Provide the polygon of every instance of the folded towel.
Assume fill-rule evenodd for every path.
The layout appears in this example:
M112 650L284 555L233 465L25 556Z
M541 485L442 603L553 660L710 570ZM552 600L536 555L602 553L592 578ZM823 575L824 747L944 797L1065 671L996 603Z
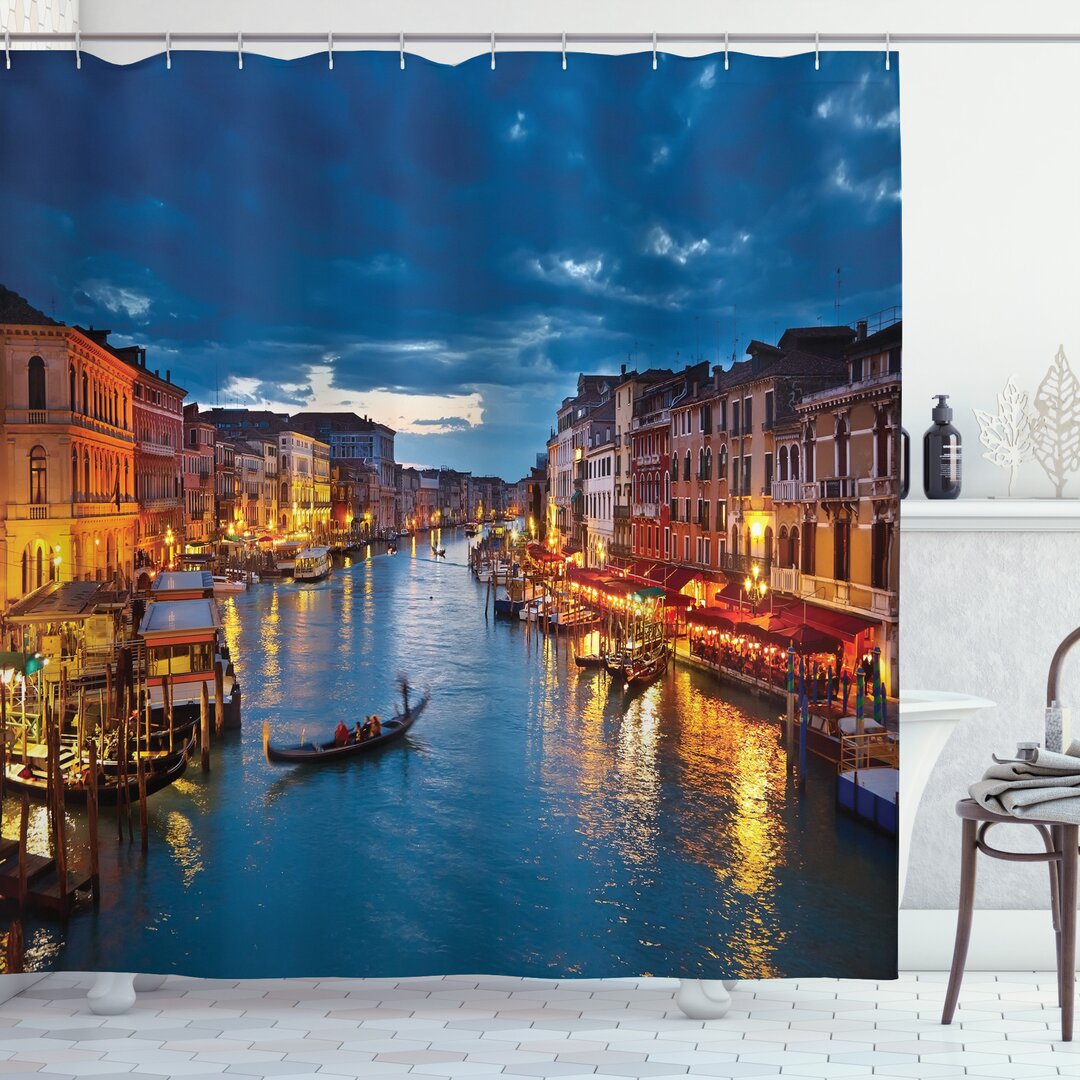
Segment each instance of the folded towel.
M992 812L1024 819L1035 819L1080 825L1080 740L1072 742L1064 753L1036 750L1033 761L995 758L995 764L988 769L982 780L969 787L970 797Z

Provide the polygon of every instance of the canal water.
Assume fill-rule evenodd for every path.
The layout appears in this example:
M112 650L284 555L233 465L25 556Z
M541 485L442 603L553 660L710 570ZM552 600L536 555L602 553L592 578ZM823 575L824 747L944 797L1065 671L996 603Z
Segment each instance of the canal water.
M886 976L894 969L896 902L896 844L835 811L833 767L814 759L804 794L787 784L776 705L722 686L713 677L678 665L654 685L627 698L598 672L577 669L565 642L527 633L524 624L485 617L485 588L467 571L467 543L460 532L442 535L447 558L434 560L425 539L392 557L376 552L356 557L319 585L263 584L222 603L222 617L244 692L242 728L215 745L209 776L194 762L181 782L150 799L150 853L117 843L113 810L102 811L103 902L99 913L81 912L67 924L27 924L27 966L176 973L228 978L284 976L403 976L448 973L608 976L652 974L703 977ZM407 738L376 754L327 767L270 766L261 752L264 720L277 744L332 731L338 720L396 711L399 673L433 696ZM86 837L81 814L74 814L70 835Z

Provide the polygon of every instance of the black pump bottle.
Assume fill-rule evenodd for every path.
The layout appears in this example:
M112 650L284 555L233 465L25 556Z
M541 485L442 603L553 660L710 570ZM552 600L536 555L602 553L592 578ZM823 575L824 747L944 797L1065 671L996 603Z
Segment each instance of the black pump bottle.
M961 434L952 424L953 410L947 405L948 395L936 395L938 403L932 411L933 424L924 434L924 491L928 499L957 499L961 490Z

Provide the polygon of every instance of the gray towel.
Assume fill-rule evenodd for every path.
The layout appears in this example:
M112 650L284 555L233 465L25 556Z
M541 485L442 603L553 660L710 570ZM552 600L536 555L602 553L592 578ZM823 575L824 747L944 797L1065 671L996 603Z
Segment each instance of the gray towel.
M1035 819L1080 825L1080 740L1072 742L1064 754L1037 749L1034 761L994 758L995 764L988 769L982 780L969 787L970 797L990 811L1023 819Z

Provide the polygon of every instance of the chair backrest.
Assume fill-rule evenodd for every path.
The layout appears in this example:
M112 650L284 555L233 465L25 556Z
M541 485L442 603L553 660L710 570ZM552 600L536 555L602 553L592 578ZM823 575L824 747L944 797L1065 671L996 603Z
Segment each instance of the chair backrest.
M1060 700L1058 691L1059 683L1060 666L1064 658L1071 649L1080 639L1080 626L1071 632L1058 646L1052 659L1048 675L1046 703L1048 707Z

